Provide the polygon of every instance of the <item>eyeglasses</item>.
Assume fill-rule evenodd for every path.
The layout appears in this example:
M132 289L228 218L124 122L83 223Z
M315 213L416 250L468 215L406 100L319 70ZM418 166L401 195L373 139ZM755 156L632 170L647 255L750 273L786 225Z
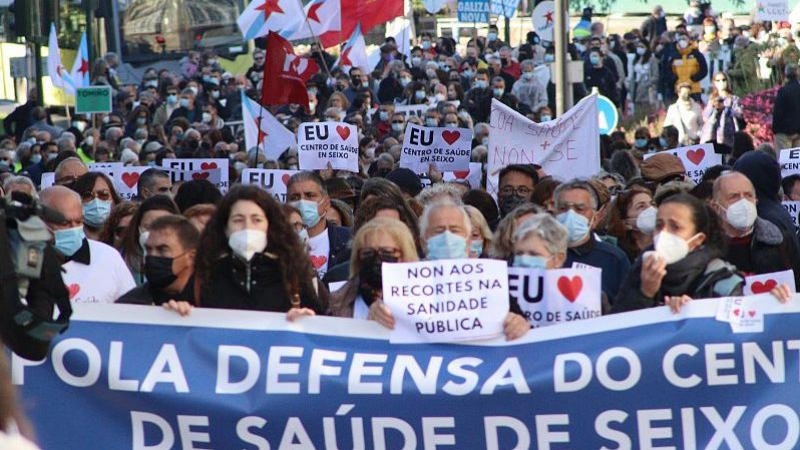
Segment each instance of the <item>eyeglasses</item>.
M499 190L501 196L507 196L518 195L523 197L527 197L531 195L533 190L527 187L523 186L513 187L515 186L506 186Z
M400 249L391 247L381 247L379 248L364 248L359 251L359 259L363 260L366 259L371 258L377 255L381 260L396 260L401 255Z
M84 203L87 203L91 201L96 198L103 201L109 201L112 197L110 190L101 190L96 192L88 191L81 194L81 198Z

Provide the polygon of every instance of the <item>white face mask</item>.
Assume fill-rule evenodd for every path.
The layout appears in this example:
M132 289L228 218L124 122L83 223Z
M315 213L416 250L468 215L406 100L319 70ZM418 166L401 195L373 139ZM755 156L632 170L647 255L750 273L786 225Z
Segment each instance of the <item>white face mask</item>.
M685 258L690 252L689 245L689 241L695 238L693 237L688 241L678 236L667 231L662 231L654 236L654 240L655 252L664 259L667 265L673 264Z
M636 226L639 231L647 235L651 235L655 229L656 224L657 208L651 206L646 209L640 213L636 220Z
M757 209L755 203L743 198L728 207L724 218L729 225L738 230L743 231L750 229L755 223L757 216Z
M228 243L230 247L236 255L249 262L255 254L263 252L267 245L267 236L265 232L251 229L245 229L234 232L229 236Z

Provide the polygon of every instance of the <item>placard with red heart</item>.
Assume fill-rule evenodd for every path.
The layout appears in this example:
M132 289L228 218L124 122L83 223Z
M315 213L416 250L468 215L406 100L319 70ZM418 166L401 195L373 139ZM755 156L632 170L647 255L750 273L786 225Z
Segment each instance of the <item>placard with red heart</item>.
M124 200L130 200L134 199L138 192L138 182L140 177L143 172L151 168L147 166L106 166L97 164L92 170L104 173L112 180L119 196Z
M452 171L469 171L472 146L472 130L465 128L455 128L427 127L409 123L406 126L400 162L400 167L411 169L417 173L424 174L428 173L432 164L439 172Z
M216 186L223 194L227 192L230 180L229 167L229 159L225 158L196 158L182 159L164 159L162 163L162 167L169 170L171 174L173 184L193 180L207 180Z
M708 143L685 147L681 147L667 151L680 159L686 171L686 176L696 182L700 182L703 175L708 168L722 164L722 159L721 154L715 153L713 144ZM644 156L645 161L657 153L645 154Z
M601 316L601 270L596 268L542 270L513 267L509 269L509 295L520 306L531 325L535 327L550 325L558 323L584 320Z
M787 270L783 271L757 275L753 275L745 277L745 285L743 289L744 295L754 295L768 293L781 284L787 284L791 293L795 293L796 289L793 271Z
M333 170L345 170L358 173L359 169L359 136L357 126L342 122L303 122L298 129L298 158L300 170L322 170L327 169L329 165Z
M260 186L264 189L280 202L286 202L287 188L290 177L300 171L294 170L264 169L252 169L248 168L243 171L241 179L242 184L251 184Z
M481 180L482 182L482 164L478 162L469 162L469 171L443 172L443 178L444 182L459 181L463 180L469 182L470 187L474 189L482 187Z

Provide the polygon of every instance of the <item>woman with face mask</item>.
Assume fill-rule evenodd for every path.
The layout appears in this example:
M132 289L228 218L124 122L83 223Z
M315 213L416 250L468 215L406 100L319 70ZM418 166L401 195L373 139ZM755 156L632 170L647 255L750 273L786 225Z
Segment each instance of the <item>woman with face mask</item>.
M561 268L566 260L568 245L568 231L552 215L545 213L539 213L531 216L523 222L514 235L514 252L511 266L516 267L547 270Z
M634 109L637 114L646 114L654 109L657 99L657 85L660 67L657 57L654 56L646 42L638 42L635 47L635 54L633 62L633 70L629 72L628 83L631 88L632 97L634 104Z
M158 218L167 215L173 214L177 215L181 213L171 197L164 195L155 195L142 202L127 227L122 238L121 253L136 282L137 286L145 283L144 268L145 255L144 246L148 236L150 224Z
M340 289L332 293L329 308L331 315L339 317L349 317L357 319L369 319L371 306L382 299L382 267L384 263L411 262L419 261L412 235L407 226L401 221L387 217L376 217L362 226L353 238L349 279Z
M673 126L677 128L679 135L678 139L680 144L685 146L697 144L699 142L704 120L703 115L703 111L699 103L692 98L691 91L691 86L687 83L681 83L678 87L678 100L668 107L663 126Z
M110 214L113 207L120 202L120 198L115 190L113 182L104 174L99 172L88 172L77 179L73 188L81 197L83 206L84 230L86 237L93 240L99 240L102 229Z
M710 142L714 144L716 153L727 154L732 153L735 132L740 130L743 123L743 115L738 96L733 94L729 78L725 72L716 72L713 77L713 88L708 101L703 111L703 117L704 121L700 141L702 143Z
M608 220L607 233L616 238L618 247L624 251L632 263L648 247L652 244L652 235L655 228L657 211L655 207L651 191L645 187L634 185L618 195L616 200L613 204Z
M665 198L658 206L653 250L645 251L635 262L626 281L624 282L614 306L614 311L621 312L663 305L668 305L675 311L691 299L717 298L742 295L743 279L732 265L720 259L724 252L724 238L717 215L702 201L688 194L681 193Z
M250 185L240 185L232 188L220 202L217 213L207 225L198 250L197 274L202 290L200 305L204 307L284 312L292 310L296 313L310 315L323 312L324 308L319 299L316 275L308 259L297 256L305 253L300 238L283 213L280 204L261 188Z

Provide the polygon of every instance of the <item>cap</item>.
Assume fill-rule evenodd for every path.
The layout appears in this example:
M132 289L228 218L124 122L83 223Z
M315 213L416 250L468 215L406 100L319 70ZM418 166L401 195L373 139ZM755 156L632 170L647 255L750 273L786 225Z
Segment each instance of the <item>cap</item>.
M408 168L398 168L389 173L386 177L386 179L396 184L403 192L415 197L422 191L422 184L418 175Z
M642 177L646 180L658 183L665 179L673 176L685 174L686 170L683 164L679 158L671 153L661 152L643 161L640 166Z

